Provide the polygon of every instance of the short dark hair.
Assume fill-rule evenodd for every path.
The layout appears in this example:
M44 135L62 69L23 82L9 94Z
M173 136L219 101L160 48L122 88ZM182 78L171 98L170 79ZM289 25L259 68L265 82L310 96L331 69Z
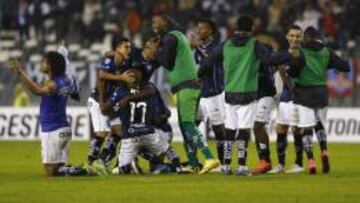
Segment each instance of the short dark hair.
M217 30L217 26L214 21L213 21L210 19L204 18L202 18L198 20L198 23L203 23L207 25L212 31L214 35L216 34Z
M239 31L248 32L252 32L253 22L253 20L251 16L249 15L244 15L240 16L237 20L236 24L237 28L235 28Z
M293 30L298 30L302 31L301 27L300 26L296 24L291 24L293 25L289 25L286 30L286 33L290 32L288 31L295 29Z
M115 50L117 46L125 42L130 42L129 38L122 36L117 36L119 37L115 37L112 44L112 49Z
M65 75L66 69L66 62L64 57L60 53L53 51L51 51L46 53L45 57L50 66L51 71L51 75L52 79L57 77Z
M164 12L163 13L159 13L152 16L155 17L159 17L166 21L167 23L172 25L177 24L175 19L171 14Z
M316 28L312 26L310 26L306 28L304 32L304 38L315 39L320 36L319 35L319 34Z

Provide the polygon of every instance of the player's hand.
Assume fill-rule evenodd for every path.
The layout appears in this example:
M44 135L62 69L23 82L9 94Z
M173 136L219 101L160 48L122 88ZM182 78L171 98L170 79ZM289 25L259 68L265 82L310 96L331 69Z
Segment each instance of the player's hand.
M121 80L126 83L129 84L131 84L135 82L134 73L128 71L124 72L121 76Z
M201 40L195 35L192 35L190 38L190 43L191 47L195 48L196 47L200 45L201 44Z
M15 73L19 75L21 73L22 69L20 62L16 59L12 58L14 59L10 59L10 63L9 61L10 66Z
M289 51L292 56L292 57L297 58L300 56L300 52L299 49L290 49L290 51Z

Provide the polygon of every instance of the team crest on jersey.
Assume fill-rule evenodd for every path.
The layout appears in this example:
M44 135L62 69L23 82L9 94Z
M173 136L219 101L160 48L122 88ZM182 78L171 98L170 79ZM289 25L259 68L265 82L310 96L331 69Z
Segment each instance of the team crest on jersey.
M105 65L106 64L107 65L111 63L111 59L107 58L104 60Z

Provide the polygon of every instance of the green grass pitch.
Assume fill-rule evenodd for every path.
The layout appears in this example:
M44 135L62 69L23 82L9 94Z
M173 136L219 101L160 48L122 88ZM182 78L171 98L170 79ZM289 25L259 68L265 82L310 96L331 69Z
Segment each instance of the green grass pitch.
M329 148L331 161L331 173L327 175L319 173L317 175L299 174L290 175L286 174L255 176L249 177L225 176L221 174L191 175L160 175L92 177L58 177L50 178L44 177L40 157L40 147L39 142L0 142L0 203L17 202L74 202L110 202L129 203L133 202L144 203L155 202L159 203L174 202L188 203L193 202L221 203L230 202L242 202L246 203L259 202L303 202L310 203L346 202L351 203L360 202L360 144L330 144ZM72 142L70 159L71 163L80 163L86 160L88 142ZM249 167L254 167L256 160L254 147L251 143L249 154ZM288 165L293 164L293 148L290 144L287 160ZM180 144L175 144L176 149L184 157L183 150ZM276 162L274 146L272 146L273 158ZM318 161L319 153L316 149L316 156Z

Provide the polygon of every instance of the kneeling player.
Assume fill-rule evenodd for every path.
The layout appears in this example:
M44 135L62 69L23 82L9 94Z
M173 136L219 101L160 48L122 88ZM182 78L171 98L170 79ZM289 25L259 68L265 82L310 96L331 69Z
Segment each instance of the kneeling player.
M77 88L73 80L69 79L65 74L66 66L65 58L60 54L56 52L48 52L45 56L41 64L41 71L47 75L49 79L44 84L40 85L37 84L28 77L18 61L14 60L11 61L11 66L21 81L33 94L41 96L40 112L41 140L41 146L42 160L46 176L52 176L74 174L82 174L87 172L81 168L75 167L68 167L64 166L67 162L69 148L68 144L71 138L71 129L66 116L67 96L78 95Z
M123 138L121 142L121 146L119 158L119 174L127 174L131 172L131 163L139 154L143 150L147 150L158 157L165 156L169 158L174 166L180 170L180 163L179 158L171 149L167 139L164 139L163 131L156 129L154 123L161 119L162 115L159 115L157 111L158 105L158 100L155 87L151 84L147 83L143 84L141 83L142 73L135 69L130 70L135 76L135 81L133 84L126 86L120 86L113 94L106 105L107 109L112 108L115 113L121 118L123 130ZM154 93L147 97L138 97L137 94L142 91L148 91Z

